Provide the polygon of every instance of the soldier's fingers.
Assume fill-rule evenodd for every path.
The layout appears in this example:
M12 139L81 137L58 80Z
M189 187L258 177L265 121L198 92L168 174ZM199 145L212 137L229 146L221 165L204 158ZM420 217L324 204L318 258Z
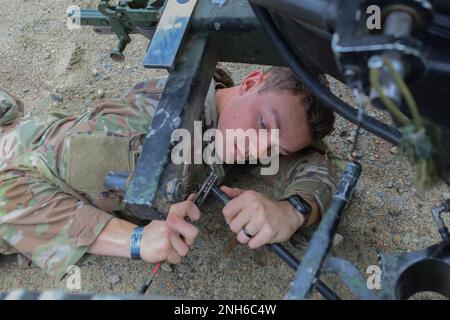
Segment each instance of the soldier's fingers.
M198 228L186 221L175 216L171 217L168 217L167 222L169 226L170 227L174 230L181 234L184 238L185 243L190 246L194 244L195 240L199 233L199 232Z
M243 210L237 215L236 215L229 225L231 230L235 233L237 234L250 222L251 218L251 213L245 210Z
M246 244L252 239L247 236L247 234L246 236L242 230L237 234L237 240L242 244Z
M192 221L196 221L200 219L201 215L201 213L197 206L192 202L194 201L187 200L186 201L179 203L173 204L170 209L169 212L169 216L174 215L182 219L189 217Z
M191 193L187 199L187 200L191 201L195 201L194 200L196 196L196 193Z
M228 224L230 224L233 219L243 210L245 209L249 202L246 196L246 193L242 193L242 194L238 196L233 199L224 207L222 211L225 218Z
M260 232L264 225L264 220L260 219L257 217L250 215L250 217L249 222L248 222L241 228L239 233L238 234L238 239L240 243L245 244L249 243L253 237L257 235ZM243 231L244 227L246 231L251 237L250 237Z
M186 209L186 213L189 218L193 221L197 221L199 220L201 216L201 212L197 206L192 202L191 202L187 205Z
M255 249L260 247L267 243L270 243L272 239L271 238L271 233L269 229L265 228L264 228L253 237L251 239L248 243L248 245L250 248Z
M180 237L179 235L174 232L172 232L170 236L170 240L172 244L172 246L176 251L179 255L183 257L186 256L189 250L189 248L186 244Z
M167 254L167 261L170 263L175 264L179 264L181 261L181 257L172 246L168 251Z
M234 198L240 195L246 191L238 188L232 188L225 186L221 186L220 189L227 194L228 197L233 198Z

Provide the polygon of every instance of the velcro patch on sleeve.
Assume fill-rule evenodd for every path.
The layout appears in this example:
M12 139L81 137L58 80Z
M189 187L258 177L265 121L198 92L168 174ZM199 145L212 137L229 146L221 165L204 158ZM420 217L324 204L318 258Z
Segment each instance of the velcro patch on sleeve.
M67 182L71 187L81 192L98 191L102 191L106 190L104 183L107 174L112 171L117 171L130 172L130 162L129 139L125 137L109 136L98 134L80 134L69 137L68 148Z

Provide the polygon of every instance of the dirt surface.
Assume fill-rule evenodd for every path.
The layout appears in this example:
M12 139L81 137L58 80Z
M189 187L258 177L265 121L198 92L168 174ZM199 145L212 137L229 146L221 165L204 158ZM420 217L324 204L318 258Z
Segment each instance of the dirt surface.
M126 61L122 64L115 63L109 57L110 50L117 45L115 36L98 36L91 29L69 30L66 25L66 8L73 4L95 8L98 1L0 0L0 87L7 89L23 99L27 111L36 116L52 111L78 114L139 81L165 72L144 69L142 63L148 42L144 37L136 36L126 50ZM406 159L388 144L364 132L358 153L363 167L362 189L345 214L338 231L344 238L333 252L354 262L364 274L368 266L377 264L377 251L389 253L422 249L438 241L439 236L431 215L431 209L449 196L450 189L444 185L417 198L413 187L410 167ZM166 266L160 271L150 289L149 294L175 297L219 299L240 298L258 299L283 298L293 278L293 272L273 254L264 249L253 251L240 245L226 255L225 248L231 237L217 204L209 200L204 207L202 221L198 224L201 234L194 248L182 264L172 268ZM80 292L105 293L135 293L149 273L150 267L144 263L118 258L88 256L81 264L82 286ZM57 282L38 269L17 269L15 256L0 256L0 292L9 291L15 288L26 288L30 290L44 290L50 288L66 289L65 281ZM344 158L350 150L349 138L355 127L339 118L334 133L327 139ZM227 180L228 185L250 188L270 194L270 187L236 171ZM348 102L353 103L352 94L340 83L330 78L333 91ZM237 81L256 66L229 64ZM346 298L352 297L336 280L327 278L327 283ZM369 113L383 119L388 117L380 112L369 108ZM438 297L434 295L419 295L419 297ZM317 293L313 298L321 298Z

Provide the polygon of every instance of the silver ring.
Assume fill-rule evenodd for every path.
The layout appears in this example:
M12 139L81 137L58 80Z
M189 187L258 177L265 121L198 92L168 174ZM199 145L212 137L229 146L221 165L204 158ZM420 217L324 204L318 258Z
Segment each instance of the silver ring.
M247 236L248 238L252 238L254 236L250 235L250 234L247 230L245 226L244 227L242 230L242 231L246 237Z

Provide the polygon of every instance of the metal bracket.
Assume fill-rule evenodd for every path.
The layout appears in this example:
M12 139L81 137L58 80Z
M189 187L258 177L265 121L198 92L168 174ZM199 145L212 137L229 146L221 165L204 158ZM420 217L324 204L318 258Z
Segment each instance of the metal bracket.
M321 274L334 274L340 278L350 290L358 299L371 300L377 300L381 298L375 293L371 290L367 288L367 284L365 279L363 276L352 263L344 259L338 257L334 257L330 256L325 260L321 270Z
M159 1L139 0L129 1L131 0L121 0L117 6L109 5L109 0L101 0L97 10L87 9L76 10L69 12L68 16L72 19L73 23L78 23L83 26L86 25L94 26L94 30L98 33L107 34L115 33L119 40L117 47L111 51L111 58L118 62L122 62L125 58L123 52L130 41L129 33L139 33L149 38L151 38L155 29L160 16L160 6L162 5Z

